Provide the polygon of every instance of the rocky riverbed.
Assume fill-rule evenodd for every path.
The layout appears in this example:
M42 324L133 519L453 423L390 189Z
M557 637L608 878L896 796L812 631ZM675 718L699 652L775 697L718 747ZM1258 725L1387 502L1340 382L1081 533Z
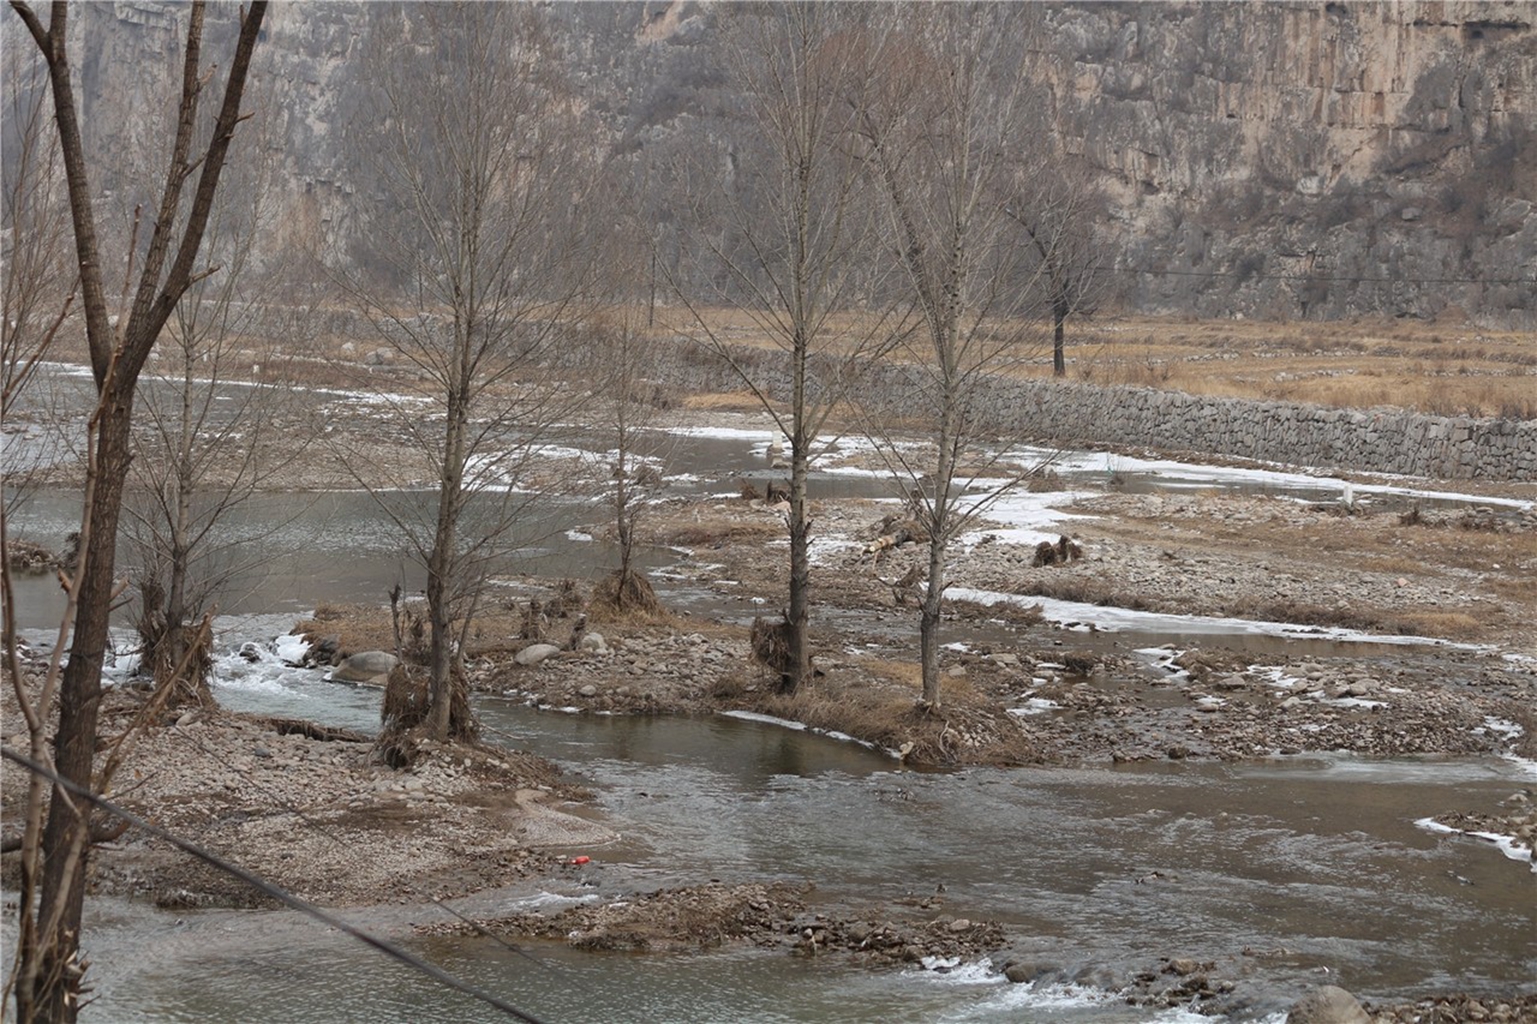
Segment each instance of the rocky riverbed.
M867 744L908 765L1063 765L1283 758L1339 750L1372 756L1498 755L1537 760L1537 641L1531 630L1537 572L1537 519L1508 505L1449 509L1403 501L1348 506L1261 495L1052 491L1030 491L1032 507L1080 556L1047 566L1004 514L980 523L953 554L940 705L919 707L916 647L917 544L869 552L897 506L859 498L815 501L815 681L790 697L752 657L747 622L779 607L787 573L782 510L761 500L706 495L665 500L644 521L646 540L680 552L665 581L677 591L711 595L711 614L674 610L604 619L588 606L589 587L551 579L511 578L466 653L473 686L564 715L732 714L773 717ZM406 773L379 765L365 737L207 708L160 717L131 744L114 793L127 806L216 852L235 854L299 896L334 905L418 904L563 872L568 849L600 846L613 835L548 761L498 746L432 748ZM820 904L796 887L749 884L630 890L617 898L555 914L476 919L480 926L519 935L574 936L594 948L674 949L718 940L853 957L877 964L945 963L990 954L1006 940L998 924L948 916L940 906L861 908ZM164 907L267 906L266 899L173 853L161 840L129 831L94 857L98 891L143 896ZM1015 980L1101 981L1139 1003L1232 1011L1222 971L1172 955L1139 973L1113 979L1058 978L1050 964L998 963ZM1434 823L1472 835L1497 835L1530 861L1536 822L1530 795L1514 790L1502 802L1431 809ZM1368 1007L1372 1020L1522 1020L1537 1014L1529 998L1479 1000L1455 993L1432 1002ZM393 646L387 611L361 606L325 609L301 629L352 652ZM121 732L145 702L142 692L118 688L107 698L107 733ZM18 807L20 776L5 766L6 806Z

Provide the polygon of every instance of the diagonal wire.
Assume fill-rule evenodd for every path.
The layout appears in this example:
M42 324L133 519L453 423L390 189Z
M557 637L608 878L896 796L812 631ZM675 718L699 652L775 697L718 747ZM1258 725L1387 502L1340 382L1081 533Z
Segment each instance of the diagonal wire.
M435 898L434 904L467 925L481 935L494 941L511 952L545 969L557 974L566 973L564 969L526 951L516 944L490 930L480 923L449 906L440 898Z
M144 831L165 840L184 852L245 882L260 891L340 932L348 935L454 990L479 1000L519 1020L533 1024L543 1024L540 1020L498 997L463 980L386 940L371 934L294 895L261 877L161 828L150 823L84 787L63 778L50 769L7 747L0 747L0 755L49 780L54 784Z

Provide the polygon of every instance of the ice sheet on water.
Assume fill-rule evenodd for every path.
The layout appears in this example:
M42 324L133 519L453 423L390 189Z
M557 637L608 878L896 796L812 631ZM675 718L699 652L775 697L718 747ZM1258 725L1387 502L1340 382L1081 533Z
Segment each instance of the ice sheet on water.
M986 605L1006 603L1024 607L1039 605L1045 618L1058 623L1073 623L1107 632L1138 631L1196 635L1266 635L1287 638L1402 645L1433 646L1467 650L1482 650L1487 648L1417 636L1374 634L1334 627L1319 627L1260 620L1158 613L961 587L947 589L947 596Z
M1492 844L1507 858L1530 865L1533 872L1537 874L1537 859L1533 859L1531 851L1517 844L1515 837L1493 832L1462 830L1445 825L1429 817L1415 820L1415 826L1434 833L1462 835L1479 839Z

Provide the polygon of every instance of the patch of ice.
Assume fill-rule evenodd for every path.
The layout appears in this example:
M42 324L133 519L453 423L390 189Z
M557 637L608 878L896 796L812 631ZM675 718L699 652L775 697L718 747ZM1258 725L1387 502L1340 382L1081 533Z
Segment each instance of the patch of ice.
M983 511L983 517L990 521L1001 523L1002 529L981 529L961 535L958 540L963 547L969 548L978 544L985 535L992 534L1000 542L1032 547L1044 541L1055 542L1064 531L1063 524L1072 520L1092 519L1098 517L1066 511L1058 506L1080 499L1094 496L1094 492L1080 491L1056 492L1032 492L1019 487L1001 495Z
M566 539L576 542L592 542L593 538L591 534L575 529L570 529L565 532Z
M294 664L301 663L310 650L311 644L301 636L292 634L285 634L277 637L274 642L274 650L277 657L285 663Z
M1307 639L1399 645L1430 646L1463 650L1488 650L1482 646L1417 636L1377 634L1335 627L1320 627L1260 620L1157 613L960 587L946 590L952 598L987 605L1004 603L1022 606L1039 605L1044 618L1055 622L1112 632L1131 630L1196 635L1266 635L1292 639Z
M1529 849L1518 845L1514 837L1492 832L1463 830L1448 826L1430 817L1415 820L1415 826L1434 833L1460 835L1478 839L1492 844L1508 859L1530 864L1532 872L1537 873L1537 860Z
M1203 465L1171 460L1145 459L1111 453L1090 452L1061 454L1038 448L1025 448L1010 454L1024 462L1036 462L1056 454L1052 466L1060 472L1127 473L1158 475L1163 483L1176 485L1243 484L1267 489L1326 490L1336 491L1343 498L1348 488L1356 495L1391 495L1416 499L1450 501L1512 508L1522 510L1537 507L1537 503L1525 499L1496 497L1389 484L1365 484L1319 474L1277 469L1257 469Z
M1062 708L1060 704L1049 699L1036 697L1030 697L1024 706L1006 709L1008 713L1020 717L1042 714Z
M784 434L778 428L743 428L723 426L673 426L661 428L662 432L676 436L726 440L744 440L769 443L779 439L782 443L786 440Z
M1528 777L1537 779L1537 760L1524 758L1511 753L1506 753L1499 756L1515 765L1522 774Z
M1524 734L1524 729L1519 725L1511 721L1493 716L1486 716L1483 720L1485 728L1507 739L1514 739Z
M770 725L797 731L807 732L841 742L851 742L894 758L901 757L899 752L872 742L859 739L843 732L810 727L804 723L754 712L739 710L729 710L720 712L722 716L759 724Z

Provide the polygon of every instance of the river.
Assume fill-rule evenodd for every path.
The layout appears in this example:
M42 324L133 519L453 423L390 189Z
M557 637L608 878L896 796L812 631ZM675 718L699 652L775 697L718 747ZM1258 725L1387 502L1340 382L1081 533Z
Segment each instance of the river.
M847 742L729 717L630 719L536 711L508 699L482 698L478 709L491 731L558 762L597 793L596 807L623 838L591 852L595 866L545 888L516 887L465 901L464 912L484 913L707 879L815 881L818 899L887 904L944 892L944 913L1003 922L1014 954L1049 967L1047 982L1013 986L988 962L941 970L861 970L837 955L812 960L759 950L659 956L587 953L535 942L536 965L482 938L407 940L415 951L549 1021L1181 1021L1193 1013L1127 1006L1116 991L1166 956L1213 962L1212 974L1237 983L1228 1005L1241 1018L1279 1019L1290 1000L1311 984L1338 983L1366 998L1403 998L1452 989L1537 989L1537 875L1484 844L1429 833L1414 822L1451 808L1491 804L1535 780L1530 765L1499 758L1369 760L1342 756L1291 757L1245 763L927 772L899 771L887 756ZM288 912L164 911L118 900L93 900L86 940L97 990L83 1021L477 1021L503 1018ZM395 546L361 494L319 495L284 522L280 555L229 604L214 692L226 706L369 729L377 719L377 692L338 687L269 656L254 668L230 653L243 640L269 641L316 601L378 598L403 571ZM1062 462L1078 486L1111 472L1129 487L1227 486L1328 496L1343 483L1280 473L1252 479L1214 467L1144 468L1083 455ZM686 439L682 487L706 491L761 466L767 437L747 432ZM530 572L568 574L596 564L591 542L560 528L529 537ZM14 520L38 539L62 539L79 511L67 495L41 493ZM1273 636L1236 625L1233 640L1269 654L1313 653L1334 642ZM17 597L24 623L40 639L55 600L46 581ZM358 918L398 935L408 922L441 920L440 909L364 910ZM1179 623L1141 624L1137 644L1183 643ZM818 486L854 489L876 484L827 472ZM270 524L283 499L249 513ZM561 524L582 510L576 504L553 516ZM708 612L708 597L679 592Z

